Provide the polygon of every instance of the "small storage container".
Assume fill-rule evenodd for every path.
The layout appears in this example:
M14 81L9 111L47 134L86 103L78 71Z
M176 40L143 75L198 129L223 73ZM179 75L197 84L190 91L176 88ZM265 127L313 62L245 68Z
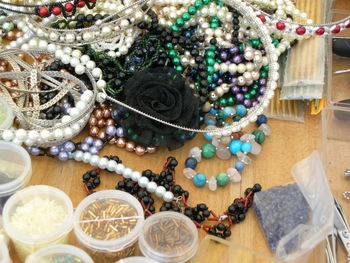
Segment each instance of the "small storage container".
M102 263L110 262L114 263L118 260L135 254L137 240L142 229L144 221L144 212L142 206L136 198L125 192L113 190L104 190L90 195L83 200L81 202L76 209L74 216L74 232L78 241L82 246L82 248L88 252L95 262Z
M0 94L0 129L8 129L12 126L14 119L14 113L9 104Z
M3 216L4 229L13 242L17 254L21 261L25 260L27 256L44 247L55 244L63 244L68 242L68 233L72 230L73 220L73 206L71 200L65 193L58 189L50 186L42 185L38 185L25 188L19 191L9 198L4 207Z
M6 241L0 240L0 263L12 263L12 261L9 255L9 250L7 244L4 242Z
M25 187L28 183L31 177L32 171L31 159L27 151L22 147L16 144L10 142L0 141L0 214L2 213L3 207L9 197L19 190Z
M192 258L195 255L198 248L198 231L194 223L185 215L174 212L161 212L147 218L139 239L139 247L143 255L147 257L163 263L179 263L186 262Z
M90 256L84 251L76 247L69 245L52 245L39 250L27 257L25 263L94 263Z
M156 261L149 258L138 256L134 257L130 257L122 259L115 263L160 263Z

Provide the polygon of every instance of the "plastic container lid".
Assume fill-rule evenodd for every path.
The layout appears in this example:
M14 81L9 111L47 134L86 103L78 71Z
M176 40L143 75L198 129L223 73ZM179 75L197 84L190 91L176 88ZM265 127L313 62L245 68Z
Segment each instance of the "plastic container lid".
M7 246L5 242L2 240L0 240L0 263L12 263L12 261L9 255L9 251Z
M78 240L87 247L98 251L113 252L117 252L129 247L135 243L138 238L144 223L144 211L139 201L131 195L125 192L113 190L103 190L90 195L81 201L75 211L74 216L74 232ZM81 221L81 217L82 213L94 204L102 203L107 201L111 200L125 204L135 211L135 216L132 216L133 219L137 219L137 221L133 228L125 235L119 238L106 240L96 237L99 236L106 236L106 232L93 233L96 235L92 237L83 231L82 226L87 223L94 223L94 220ZM125 220L119 220L122 218L104 218L103 215L104 211L101 210L101 213L96 213L96 222L111 221L115 222L115 226L122 225ZM118 209L117 205L115 208Z
M31 177L32 170L31 159L27 151L22 147L14 143L2 141L0 141L0 197L9 195L22 188L28 183ZM3 163L8 162L12 166L6 167Z
M160 263L152 259L144 257L128 257L123 259L122 259L116 262L117 263Z
M71 201L67 194L60 190L56 188L50 186L44 185L38 185L34 186L27 187L17 192L9 198L4 207L3 214L3 220L4 228L9 237L14 240L27 244L44 244L51 241L57 240L68 234L71 231L73 223L73 206ZM43 199L54 200L59 204L63 206L67 213L66 217L64 221L55 231L53 231L46 235L32 235L24 234L20 232L13 227L11 223L11 217L16 210L17 207L21 206L27 202L37 197L39 197Z
M139 247L144 256L148 257L157 261L168 263L180 263L188 261L195 255L198 248L198 232L194 223L185 215L174 212L162 212L151 216L146 219L142 232L139 239ZM162 238L162 242L158 241ZM158 239L153 237L158 236ZM160 235L166 236L164 238ZM169 236L171 238L167 240Z
M83 250L73 246L69 245L52 245L39 250L27 257L25 263L54 263L58 262L83 263L94 263L90 256Z
M11 107L7 101L1 96L0 97L0 129L8 129L12 126L13 122L15 116L13 111Z

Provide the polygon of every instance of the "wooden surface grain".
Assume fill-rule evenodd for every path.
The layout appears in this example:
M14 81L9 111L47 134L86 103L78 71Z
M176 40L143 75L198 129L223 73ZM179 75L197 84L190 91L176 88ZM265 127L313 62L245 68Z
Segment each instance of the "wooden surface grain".
M204 141L201 135L197 135L192 141L186 143L184 147L172 152L162 149L155 153L140 157L110 145L104 148L100 155L114 154L119 156L127 167L137 170L151 169L155 171L160 171L168 156L174 156L179 160L179 165L176 170L176 179L178 183L190 192L189 204L205 203L220 215L234 199L243 195L244 189L252 186L256 183L260 183L264 189L274 186L285 184L293 180L290 171L293 165L309 155L316 149L321 149L321 116L311 116L307 112L303 123L269 119L269 125L272 130L272 135L268 137L264 143L261 154L254 158L253 163L247 167L243 173L241 184L230 184L225 187L219 187L214 193L205 188L196 188L191 181L185 178L182 173L184 162L191 147L203 145ZM86 164L69 161L64 163L48 157L32 157L33 171L30 185L45 184L53 186L63 190L71 197L75 208L86 195L83 188L81 175L92 167ZM331 187L335 196L340 199L348 216L350 216L349 204L341 199L341 192L350 189L350 185L340 173L348 167L350 154L349 150L349 144L338 142L329 148L328 177ZM271 255L266 243L254 212L250 210L245 221L232 229L232 235L228 240L261 253ZM215 175L233 165L234 159L227 161L223 161L216 158L209 160L202 161L198 166L197 170L209 176ZM114 189L121 176L114 174L103 172L101 176L101 184L97 190ZM309 262L318 263L324 260L323 250L319 247L310 258ZM212 249L209 254L213 254L216 262L234 262L234 258L230 259L222 258L219 250ZM346 9L350 10L350 2L346 0L337 0L335 7L342 10ZM349 86L349 78L344 77L335 84ZM19 261L11 247L11 255L15 263ZM71 232L70 243L74 245L76 241L74 236ZM340 262L345 262L345 254L341 252ZM255 128L253 124L246 130L251 130ZM200 232L200 238L204 236L203 232ZM83 138L83 134L76 140ZM341 151L346 151L343 155Z

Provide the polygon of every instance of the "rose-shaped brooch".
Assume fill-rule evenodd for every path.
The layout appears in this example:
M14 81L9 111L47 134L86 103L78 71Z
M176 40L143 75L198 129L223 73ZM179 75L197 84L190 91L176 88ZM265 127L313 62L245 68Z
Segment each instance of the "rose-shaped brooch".
M171 68L165 67L159 68L150 68L134 74L127 82L124 87L125 103L132 107L159 119L185 127L198 129L199 125L199 102L193 91L187 84L185 78L181 76L179 72ZM170 149L175 149L182 146L185 140L193 138L195 134L181 130L165 125L134 112L130 112L129 117L120 122L125 131L126 136L130 139L132 138L136 143L146 147L149 146L158 146L167 147Z

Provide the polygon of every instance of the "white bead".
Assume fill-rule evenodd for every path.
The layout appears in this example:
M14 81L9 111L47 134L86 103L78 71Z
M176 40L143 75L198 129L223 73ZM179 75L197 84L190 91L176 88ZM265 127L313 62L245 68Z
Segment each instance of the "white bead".
M2 138L6 141L11 141L14 137L14 133L10 130L5 130L2 134Z
M142 176L140 172L138 171L133 171L130 177L133 181L138 182L139 178Z
M80 64L80 60L78 58L74 57L70 59L70 65L73 67L75 67Z
M131 168L125 168L122 175L123 175L123 177L128 179L129 177L130 179L133 172Z
M166 192L165 192L163 196L163 200L166 202L170 202L173 201L174 197L174 194L172 192L168 191Z
M104 158L100 158L98 165L99 168L102 169L106 169L109 161L107 158L103 157Z
M67 64L71 63L70 62L70 58L71 59L70 55L66 54L65 54L63 55L62 55L61 59L62 63Z
M69 114L71 117L75 117L79 115L80 113L79 109L78 109L75 107L74 107L70 109Z
M68 33L67 35L66 33L65 40L67 43L73 43L75 40L75 35L70 33Z
M147 187L148 183L149 183L149 179L147 177L143 176L139 178L138 182L139 186L143 188Z
M96 84L97 84L97 88L100 90L103 90L106 86L107 84L105 83L107 82L102 79L101 79L99 80L98 80Z
M80 50L76 49L74 50L73 50L71 54L73 56L71 57L78 58L78 59L82 56L82 52Z
M166 191L165 187L161 186L157 186L155 193L157 197L161 197L160 198L164 196L162 195L164 195Z
M50 43L47 47L48 52L53 53L55 53L56 49L56 45L51 43L51 45Z
M90 61L90 57L87 55L82 55L80 58L81 63L86 64L88 64L86 63Z
M96 63L94 61L90 60L91 61L86 62L86 68L90 70L92 70L96 67ZM82 61L82 57L81 60L83 64L84 62Z
M68 127L67 127L65 128L64 129L64 136L65 138L69 138L73 136L74 134L72 128Z
M86 41L91 41L94 37L93 33L87 32L86 31L83 35L83 39Z
M83 157L83 154L85 154L81 151L77 151L73 153L73 158L77 161L81 161Z
M59 35L53 32L52 31L49 35L50 40L55 41L57 41L59 39Z
M116 173L121 174L123 174L125 167L124 165L119 163L120 164L117 164L116 168L115 172L116 170Z
M12 141L12 143L14 143L18 145L20 145L24 142L23 141L18 139L19 138L14 138Z
M61 59L64 54L63 50L60 49L55 51L55 56L57 59Z
M94 68L92 71L92 73L93 77L97 78L101 78L100 77L102 74L102 70L99 68Z
M101 35L104 36L109 36L110 35L112 31L110 27L108 26L104 26L101 31Z
M228 69L230 73L235 73L237 70L237 65L233 63L230 64Z
M32 140L28 139L24 141L24 144L28 146L33 146L35 142Z
M90 165L95 166L97 166L99 162L100 158L98 155L92 155L90 159Z
M61 120L62 120L62 123L67 123L71 121L72 120L71 116L67 115L64 115Z
M39 133L37 131L33 130L32 130L28 132L28 138L33 141L36 142L34 141L38 140L39 136Z
M75 69L75 73L79 75L81 75L85 73L85 66L81 64L80 64L76 66Z
M48 45L48 42L44 40L40 40L38 45L39 49L41 49L46 50Z
M111 172L115 171L117 164L117 162L113 160L109 160L107 166L107 170Z
M246 66L244 64L240 63L237 67L237 71L240 73L244 73L246 70Z
M27 131L23 129L18 129L17 131L16 129L15 135L18 140L25 141L27 138Z
M31 39L28 43L29 47L33 49L35 49L38 45L38 43L36 39Z
M81 127L78 123L74 123L71 127L72 128L74 132L80 132L81 131Z
M215 92L218 97L222 97L224 94L224 90L220 87L222 86L218 86L215 90Z
M63 138L64 136L62 129L58 128L59 129L55 129L53 133L54 133L54 135L55 139L59 139L58 140Z
M226 72L228 71L228 65L226 63L222 63L221 65L220 63L220 71L225 73Z
M78 101L76 105L76 108L81 111L83 111L86 107L87 106L85 102L81 101Z
M153 193L155 192L157 188L157 184L154 182L149 182L146 188L148 192Z
M92 153L86 152L83 154L82 161L85 163L89 163L90 162L91 154Z
M40 133L41 138L45 141L49 141L47 140L51 139L52 135L49 131L44 129L44 131L43 129Z

